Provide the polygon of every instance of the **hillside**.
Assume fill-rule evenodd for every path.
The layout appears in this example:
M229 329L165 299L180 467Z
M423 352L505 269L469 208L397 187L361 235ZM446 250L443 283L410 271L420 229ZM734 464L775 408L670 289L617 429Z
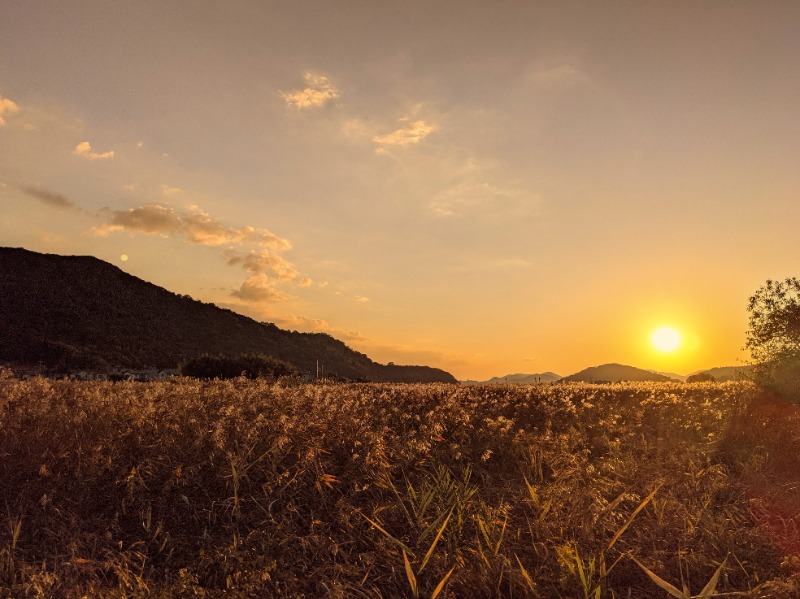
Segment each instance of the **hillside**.
M494 377L485 381L461 381L465 384L478 385L511 384L527 384L555 382L561 379L561 376L552 372L546 372L544 373L532 374L516 373L498 377Z
M291 363L302 371L315 372L317 361L330 374L352 379L392 382L456 382L456 378L444 371L424 366L380 365L327 334L289 332L267 323L260 323L231 311L176 294L128 274L112 265L93 257L51 255L11 248L0 248L0 360L25 364L38 364L55 369L95 368L174 368L183 360L205 353L231 355L246 353L263 353Z
M579 372L563 378L562 381L601 382L640 381L668 382L675 382L668 377L660 374L626 365L616 364L607 364L588 368Z
M754 367L751 365L743 365L739 366L719 367L701 371L693 374L707 374L714 377L717 382L721 382L737 380L746 380L752 373Z

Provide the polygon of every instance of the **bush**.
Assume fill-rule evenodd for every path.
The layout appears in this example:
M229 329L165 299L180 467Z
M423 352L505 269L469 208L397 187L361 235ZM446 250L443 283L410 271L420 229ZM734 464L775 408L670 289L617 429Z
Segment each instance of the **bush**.
M243 376L250 379L267 378L271 379L289 376L296 376L298 373L294 366L266 355L252 355L247 354L238 356L214 356L204 355L187 361L181 367L182 375L204 379L229 379Z

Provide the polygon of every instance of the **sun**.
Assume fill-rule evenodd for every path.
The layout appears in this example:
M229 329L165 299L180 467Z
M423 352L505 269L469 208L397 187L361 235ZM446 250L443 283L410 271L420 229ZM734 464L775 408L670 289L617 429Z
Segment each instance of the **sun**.
M664 326L655 330L651 336L651 342L654 348L659 351L668 353L676 350L682 345L682 337L679 331L672 327L668 326Z

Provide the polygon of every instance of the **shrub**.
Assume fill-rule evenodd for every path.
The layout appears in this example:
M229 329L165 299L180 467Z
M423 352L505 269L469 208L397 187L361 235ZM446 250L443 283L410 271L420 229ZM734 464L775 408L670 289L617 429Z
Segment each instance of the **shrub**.
M182 375L205 379L229 379L243 376L250 379L267 378L271 379L289 376L294 376L298 374L294 366L266 355L253 355L246 354L238 356L216 356L204 355L187 361L181 367Z

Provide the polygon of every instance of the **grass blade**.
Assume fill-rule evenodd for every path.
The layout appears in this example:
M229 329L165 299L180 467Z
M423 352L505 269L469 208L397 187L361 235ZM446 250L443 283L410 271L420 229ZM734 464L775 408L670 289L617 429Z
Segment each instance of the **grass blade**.
M710 597L714 594L718 580L722 570L725 565L727 557L720 565L697 597L704 599Z
M519 559L515 552L515 558L519 566L522 576L532 593L538 596L538 592L536 588L536 585Z
M413 597L416 598L418 597L418 593L417 582L406 553L407 552L403 551L403 555L405 571L407 577L410 585Z
M639 505L634 511L625 523L616 533L609 543L606 549L611 549L616 542L630 525L641 510L642 511L660 489L663 483L660 483Z
M398 545L404 552L409 554L413 557L415 557L414 552L406 545L401 541L392 535L387 531L379 524L366 516L362 512L361 516L370 523L374 527L381 532L390 540Z
M444 588L447 581L455 569L455 565L444 577L438 584L431 595L431 599L435 599Z
M454 507L451 509L426 554L423 559L420 567L418 573L422 571L428 562L450 519L452 515Z
M504 520L500 535L500 537L497 542L494 548L494 556L497 557L499 553L500 547L502 543L506 529L508 521L508 516L506 516Z
M645 566L638 560L635 557L631 556L631 558L648 576L653 582L672 596L678 599L691 599L690 595L678 589L657 575Z

